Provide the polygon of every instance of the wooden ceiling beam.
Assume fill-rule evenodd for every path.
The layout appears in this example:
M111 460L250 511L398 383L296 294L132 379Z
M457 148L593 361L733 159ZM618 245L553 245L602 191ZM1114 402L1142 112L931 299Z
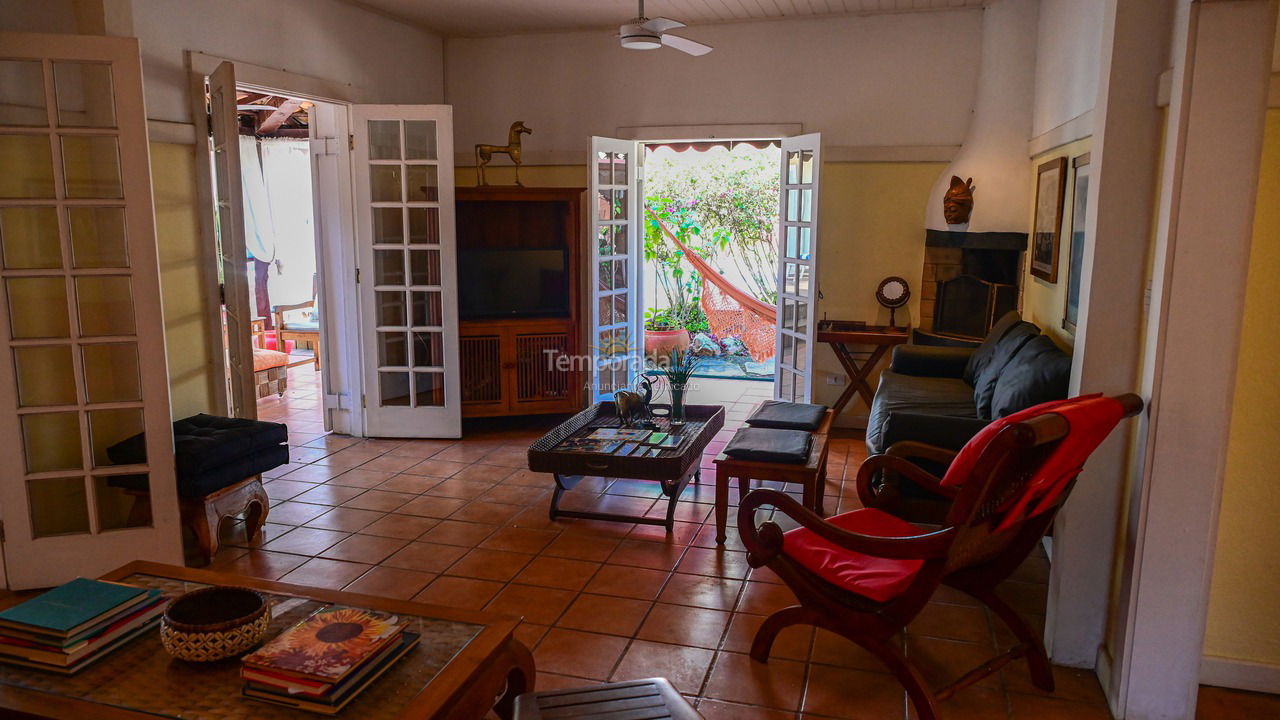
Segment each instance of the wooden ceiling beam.
M269 115L261 119L257 127L257 134L262 135L269 134L279 129L292 114L302 107L302 100L286 99Z

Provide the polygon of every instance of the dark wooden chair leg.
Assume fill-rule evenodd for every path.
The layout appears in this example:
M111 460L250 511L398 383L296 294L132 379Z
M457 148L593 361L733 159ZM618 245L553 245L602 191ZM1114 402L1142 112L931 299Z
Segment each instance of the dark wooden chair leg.
M1033 685L1042 691L1051 692L1055 691L1055 684L1050 663L1040 634L1036 633L1016 611L996 595L993 587L961 587L960 589L986 605L1010 630L1023 648L1028 663L1029 671Z
M899 648L893 644L893 639L886 641L862 637L856 639L842 633L847 638L859 644L880 659L905 688L909 698L915 708L918 720L938 720L938 713L936 703L923 678Z
M815 617L812 612L799 605L794 605L775 612L764 621L758 630L752 644L750 655L753 660L763 663L767 662L772 646L780 632L788 627L798 624L815 624Z

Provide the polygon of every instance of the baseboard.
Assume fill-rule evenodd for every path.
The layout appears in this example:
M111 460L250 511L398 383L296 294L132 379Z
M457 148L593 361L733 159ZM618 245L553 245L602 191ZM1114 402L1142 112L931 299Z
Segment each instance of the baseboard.
M1201 660L1199 680L1201 684L1243 690L1276 694L1280 692L1280 664L1259 663L1246 660L1218 656L1204 655Z

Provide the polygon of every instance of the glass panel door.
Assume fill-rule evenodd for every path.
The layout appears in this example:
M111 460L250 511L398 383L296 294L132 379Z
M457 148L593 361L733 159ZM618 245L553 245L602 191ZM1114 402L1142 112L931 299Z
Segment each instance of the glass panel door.
M778 267L777 341L775 367L775 397L783 401L810 402L813 352L817 299L818 209L821 141L819 133L782 139L782 148L779 220L781 237Z
M0 487L0 515L4 524L4 571L11 589L51 586L79 576L97 576L134 559L182 563L151 186L137 42L133 39L0 33L6 59L0 61L0 280L0 450L11 460Z
M211 145L214 177L214 198L217 217L215 238L221 263L224 337L228 414L234 417L257 419L257 403L251 339L252 312L249 294L240 155L236 84L234 66L227 61L219 65L208 79Z
M593 369L591 395L596 401L610 399L615 391L627 387L639 370L643 340L638 316L642 306L639 296L639 223L636 219L636 210L639 206L638 187L640 155L637 142L593 136L590 166L590 187L592 322Z
M393 437L459 437L461 432L461 405L458 360L456 259L455 254L451 108L444 106L354 106L353 111L354 158L362 345L365 371L364 396L366 435Z

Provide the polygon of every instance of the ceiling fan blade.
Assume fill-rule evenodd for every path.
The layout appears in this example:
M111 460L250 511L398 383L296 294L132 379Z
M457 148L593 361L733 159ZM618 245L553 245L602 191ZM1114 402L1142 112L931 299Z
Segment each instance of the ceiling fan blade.
M673 48L694 56L698 56L705 55L714 49L710 46L682 37L668 34L661 35L661 41L663 45Z
M641 27L656 32L661 33L686 26L684 23L667 18L658 18L650 19L643 23Z

